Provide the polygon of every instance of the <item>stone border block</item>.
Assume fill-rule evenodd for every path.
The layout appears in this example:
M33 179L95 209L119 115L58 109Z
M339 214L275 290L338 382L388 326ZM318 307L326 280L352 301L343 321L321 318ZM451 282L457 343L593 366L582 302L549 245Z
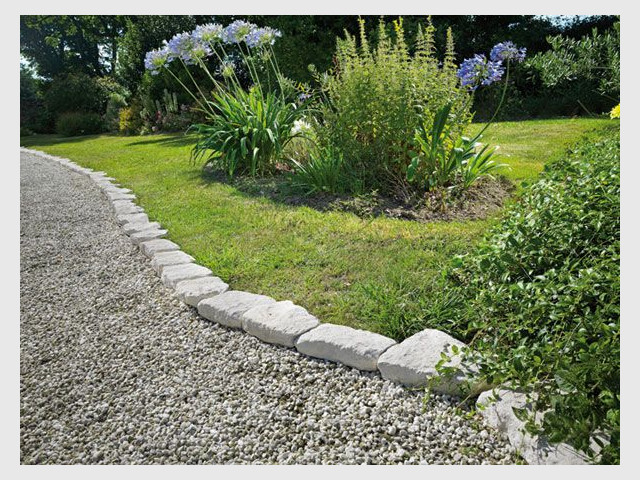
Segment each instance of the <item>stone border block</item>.
M160 275L161 275L163 268L167 266L174 265L192 263L195 259L193 257L180 250L173 250L175 251L159 252L154 255L151 260L151 267Z
M185 280L198 278L212 276L211 270L203 266L192 263L182 264L166 266L162 271L161 278L162 283L168 287L174 289L178 282Z
M341 363L364 371L375 371L381 354L396 343L393 339L374 333L345 326L329 324L322 324L317 327L301 335L295 342L296 349L301 353L311 356Z
M319 325L319 320L305 309L288 300L254 307L245 312L242 319L242 328L247 332L265 342L293 348L298 337Z
M466 347L464 343L441 331L433 329L426 329L408 338L386 351L380 358L378 362L378 367L383 378L412 387L430 386L433 391L446 394L464 396L468 394L474 395L489 388L485 383L474 380L474 370L461 367L461 357L453 354L450 348L454 346L460 349ZM445 365L456 369L450 377L441 377L435 367L440 362L442 352L451 357L451 361Z
M150 258L154 255L160 252L164 252L171 251L180 250L180 247L172 241L165 239L156 239L143 242L138 245L141 251L146 257Z
M116 215L116 220L119 225L125 225L131 223L149 222L149 219L146 213L137 212L139 213L125 214L120 214Z
M121 200L112 202L113 209L117 215L128 214L140 213L144 213L144 210L139 206L135 204L129 200Z
M585 455L580 453L568 444L561 443L551 445L544 437L534 436L524 431L524 422L518 419L513 412L513 408L531 410L532 406L527 400L525 394L507 389L501 388L490 391L486 391L479 395L476 403L478 412L490 426L506 434L510 442L519 452L529 465L585 465L589 463ZM541 419L541 415L537 413L536 417Z
M133 194L124 193L116 192L105 192L107 196L111 201L124 200L133 200L137 197Z
M149 230L156 230L161 228L161 225L157 222L151 222L145 221L147 222L130 222L123 225L122 228L123 232L128 235L139 232Z
M275 303L274 299L264 295L260 295L241 291L228 291L219 295L204 299L197 304L198 313L205 318L228 327L237 328L242 328L242 322L243 314L250 309L259 305Z
M168 233L166 229L150 229L136 232L129 235L132 243L136 245L147 241L160 238L164 236Z
M216 296L228 291L229 285L221 280L219 277L211 276L213 277L205 277L178 282L175 288L176 294L180 300L189 305L195 307L204 299Z

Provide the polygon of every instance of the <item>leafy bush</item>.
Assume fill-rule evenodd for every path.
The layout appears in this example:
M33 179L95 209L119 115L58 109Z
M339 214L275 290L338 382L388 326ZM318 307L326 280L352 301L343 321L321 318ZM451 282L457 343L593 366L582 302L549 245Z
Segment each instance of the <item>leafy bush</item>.
M41 133L48 133L52 131L54 126L51 116L44 106L40 90L42 82L33 77L33 73L27 68L21 65L20 70L20 128Z
M120 110L128 105L124 97L120 94L116 93L112 93L109 97L104 118L104 123L106 131L118 131L120 124Z
M350 169L356 172L356 177L363 179L365 190L378 189L383 192L392 192L399 181L404 181L413 150L412 141L415 129L423 122L431 123L438 109L451 102L451 128L461 133L471 118L468 109L469 97L466 90L460 89L454 62L453 41L450 32L442 68L438 68L438 60L435 55L434 27L429 23L425 29L418 29L414 56L409 54L401 19L393 23L395 36L389 37L384 21L379 22L377 48L371 48L365 32L365 21L360 21L359 45L354 37L347 33L344 39L338 39L334 71L318 77L328 102L322 108L323 128L318 132L324 145L330 145L341 151Z
M455 276L462 282L461 291L466 292L477 315L459 320L471 344L480 355L475 357L490 381L498 383L510 382L516 387L537 394L537 411L547 411L541 429L554 442L565 441L590 454L590 440L599 430L610 436L610 444L602 452L602 463L619 463L620 347L620 188L619 133L616 129L602 138L585 142L565 158L548 166L540 180L526 190L520 202L510 207L499 225L473 255L459 258ZM528 428L535 429L531 420Z
M67 112L93 112L101 115L105 113L108 100L113 93L124 97L128 93L112 79L91 77L82 73L74 73L54 78L44 96L44 103L48 111L56 118L61 114Z
M94 134L102 132L103 124L101 116L96 113L88 112L67 112L60 115L56 123L56 132L61 135L66 137L75 136Z

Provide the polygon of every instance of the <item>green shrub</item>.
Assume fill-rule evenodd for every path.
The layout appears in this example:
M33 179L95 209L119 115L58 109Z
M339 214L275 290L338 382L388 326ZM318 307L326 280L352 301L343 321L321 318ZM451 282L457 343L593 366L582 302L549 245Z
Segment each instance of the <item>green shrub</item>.
M376 48L371 48L365 32L364 21L360 21L359 43L347 32L344 39L338 39L335 70L319 77L327 101L322 109L323 127L319 132L322 141L339 149L357 178L364 178L364 189L377 189L383 192L391 192L399 181L403 182L412 156L414 132L421 122L432 122L436 112L447 103L452 103L451 124L455 130L461 132L470 119L468 107L469 99L467 92L458 88L452 38L450 32L442 69L438 65L438 60L435 55L434 28L430 23L424 30L418 30L414 55L410 55L404 36L402 18L394 22L394 37L388 36L384 22L380 21Z
M48 111L56 118L62 113L82 111L102 114L107 98L98 84L96 79L85 74L79 73L75 73L55 78L51 83L44 97L44 102Z
M56 132L61 135L66 137L75 136L94 134L102 132L103 124L101 116L96 113L90 112L67 112L60 115L56 123Z
M603 431L610 436L610 445L603 450L601 462L619 463L620 347L620 187L619 134L617 130L601 138L585 142L565 158L548 166L540 180L528 188L519 202L508 209L502 221L472 256L459 258L454 274L462 283L461 290L467 293L476 315L460 320L458 327L466 331L467 341L482 355L477 359L489 380L498 383L510 382L523 390L537 392L537 411L548 410L541 429L554 442L565 441L588 453L590 437L596 432Z
M109 97L104 118L104 124L107 131L115 132L119 131L120 121L120 113L121 109L127 106L124 96L117 93L112 93Z

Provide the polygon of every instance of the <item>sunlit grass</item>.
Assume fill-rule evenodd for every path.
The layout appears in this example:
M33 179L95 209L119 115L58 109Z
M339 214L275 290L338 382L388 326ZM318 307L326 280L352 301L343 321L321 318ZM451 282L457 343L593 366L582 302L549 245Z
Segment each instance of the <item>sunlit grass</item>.
M227 184L211 181L202 175L201 166L189 162L193 139L179 135L160 135L132 137L102 136L67 138L53 136L21 137L22 145L71 159L81 165L106 172L124 186L132 189L152 220L157 220L170 231L168 237L236 289L269 295L279 300L289 299L305 307L323 321L386 332L385 321L402 308L402 316L423 317L432 297L438 295L436 281L453 256L470 251L486 230L492 220L418 223L384 218L366 219L344 212L320 212L310 208L285 205L260 196L244 193ZM534 178L547 161L559 155L584 132L600 125L602 120L569 119L494 124L487 132L483 141L501 146L502 160L513 167L504 175L516 182Z

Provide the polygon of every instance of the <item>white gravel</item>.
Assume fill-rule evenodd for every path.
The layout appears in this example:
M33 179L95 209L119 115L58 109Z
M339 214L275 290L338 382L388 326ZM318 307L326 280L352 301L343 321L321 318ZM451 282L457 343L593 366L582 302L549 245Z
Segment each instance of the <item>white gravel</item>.
M413 392L381 378L379 373L364 373L339 365L306 357L291 349L267 344L246 333L212 324L168 293L146 259L118 227L107 201L90 179L29 153L21 153L21 212L20 448L21 464L249 464L421 464L512 464L517 460L505 439L483 427L480 419L469 420L455 410L455 401L444 396L435 397L423 408L423 392Z

